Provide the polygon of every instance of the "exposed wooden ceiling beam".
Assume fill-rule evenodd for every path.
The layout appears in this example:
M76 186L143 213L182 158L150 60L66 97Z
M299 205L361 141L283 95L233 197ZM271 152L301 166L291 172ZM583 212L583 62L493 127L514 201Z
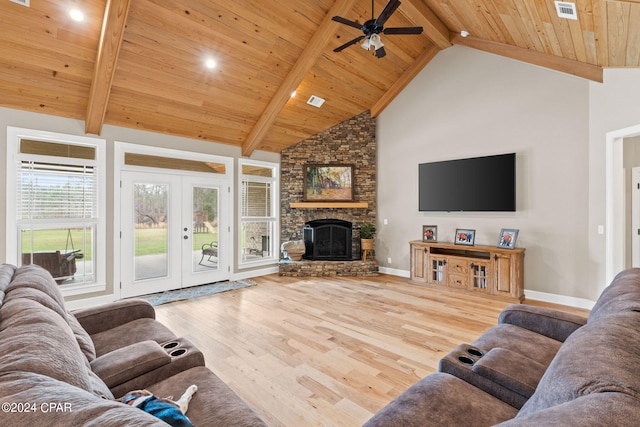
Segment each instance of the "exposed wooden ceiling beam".
M502 56L536 65L599 82L603 82L603 68L598 66L560 57L506 44L482 39L471 36L463 37L458 34L452 34L451 39L453 44L465 46L492 53Z
M321 23L313 36L280 86L249 134L242 147L242 155L250 156L264 137L289 99L291 94L301 82L306 74L316 62L318 58L322 53L325 46L334 35L334 26L338 24L331 20L334 15L343 16L351 10L355 0L337 0L334 4Z
M86 133L100 134L104 120L109 99L113 78L116 68L116 64L123 38L131 0L107 0L94 72L88 101L85 125Z
M407 0L402 3L400 10L401 13L416 26L422 26L424 30L424 34L442 50L451 46L450 37L450 31L442 21L420 0Z
M414 78L440 51L435 45L431 45L422 53L400 77L371 108L371 116L376 118Z

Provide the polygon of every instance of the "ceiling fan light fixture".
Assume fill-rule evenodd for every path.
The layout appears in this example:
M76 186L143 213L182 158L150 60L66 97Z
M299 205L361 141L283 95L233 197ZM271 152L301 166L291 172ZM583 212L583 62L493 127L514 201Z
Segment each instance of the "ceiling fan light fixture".
M362 48L368 51L369 50L370 50L371 45L370 40L369 38L366 38L361 45Z
M371 46L375 49L375 53L378 58L383 58L386 54L386 52L384 48L384 44L383 44L379 35L377 34L372 34L370 37L370 42Z

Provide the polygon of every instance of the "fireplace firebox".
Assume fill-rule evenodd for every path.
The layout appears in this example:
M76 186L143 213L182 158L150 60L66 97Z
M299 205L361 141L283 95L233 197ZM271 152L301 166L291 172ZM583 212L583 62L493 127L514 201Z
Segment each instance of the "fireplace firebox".
M305 245L305 251L304 258L310 260L352 260L352 223L347 221L334 219L320 219L310 221L305 224L303 231L303 238Z

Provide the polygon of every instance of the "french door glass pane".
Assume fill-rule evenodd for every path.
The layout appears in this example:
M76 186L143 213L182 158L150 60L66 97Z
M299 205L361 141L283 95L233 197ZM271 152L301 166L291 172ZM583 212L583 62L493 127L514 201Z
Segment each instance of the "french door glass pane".
M201 271L219 268L218 250L222 250L219 247L219 199L218 188L198 187L193 187L193 192L192 196L193 204L193 231L192 236L193 248L192 262L193 271Z
M135 226L134 251L134 277L136 281L141 280L164 277L168 276L168 252L169 246L168 242L167 227L169 220L168 204L169 198L169 184L157 184L135 183L134 188L134 222Z

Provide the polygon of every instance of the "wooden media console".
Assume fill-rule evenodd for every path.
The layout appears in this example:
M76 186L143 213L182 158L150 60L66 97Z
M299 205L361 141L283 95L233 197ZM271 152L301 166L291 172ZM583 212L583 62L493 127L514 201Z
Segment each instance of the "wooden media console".
M410 245L411 254L410 261L410 283L425 285L457 291L472 293L503 300L520 303L524 300L524 248L506 249L487 246L468 246L443 243L412 241Z

